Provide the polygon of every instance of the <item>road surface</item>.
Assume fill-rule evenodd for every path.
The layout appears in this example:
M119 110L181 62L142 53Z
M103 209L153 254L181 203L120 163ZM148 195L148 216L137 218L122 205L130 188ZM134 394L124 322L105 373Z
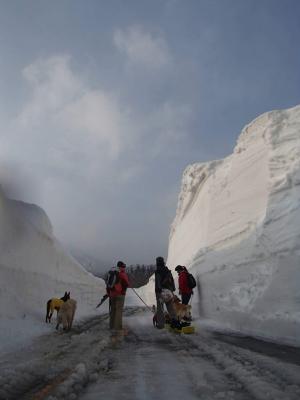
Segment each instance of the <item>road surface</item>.
M153 328L150 312L137 308L126 309L125 328L123 334L111 334L108 329L107 315L99 316L74 325L72 331L68 333L56 332L53 325L53 332L38 338L28 347L19 352L5 355L0 362L0 400L54 400L67 399L94 400L98 399L139 400L157 399L188 400L198 399L255 400L300 400L300 349L268 343L254 339L204 331L199 327L194 335L181 335Z

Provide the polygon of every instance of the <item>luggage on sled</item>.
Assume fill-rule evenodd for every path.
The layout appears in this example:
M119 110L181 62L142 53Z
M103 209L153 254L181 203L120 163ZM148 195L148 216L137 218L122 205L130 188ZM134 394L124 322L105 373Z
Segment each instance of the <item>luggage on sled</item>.
M191 334L195 333L195 328L194 326L182 324L182 326L180 327L172 327L171 324L165 324L166 330L167 328L170 332L179 334L183 333L184 334Z

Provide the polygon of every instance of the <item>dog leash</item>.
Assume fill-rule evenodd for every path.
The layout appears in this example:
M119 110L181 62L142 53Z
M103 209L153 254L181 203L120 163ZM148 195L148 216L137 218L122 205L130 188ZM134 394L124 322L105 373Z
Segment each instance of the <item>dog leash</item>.
M153 314L154 312L152 309L152 308L149 307L145 302L139 295L135 290L134 288L130 287L137 296L138 298L139 296L139 298L146 306Z
M192 306L192 302L194 293L192 293L191 297L190 301L191 299L191 304Z

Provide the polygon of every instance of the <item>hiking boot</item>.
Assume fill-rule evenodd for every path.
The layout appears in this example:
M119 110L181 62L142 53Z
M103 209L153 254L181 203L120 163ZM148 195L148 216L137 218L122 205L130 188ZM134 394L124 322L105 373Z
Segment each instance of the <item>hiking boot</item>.
M182 322L181 323L181 327L186 327L191 325L191 323L189 322L184 322L186 321Z
M173 319L170 326L171 326L172 329L176 329L180 330L181 328L181 324L178 320L174 319Z

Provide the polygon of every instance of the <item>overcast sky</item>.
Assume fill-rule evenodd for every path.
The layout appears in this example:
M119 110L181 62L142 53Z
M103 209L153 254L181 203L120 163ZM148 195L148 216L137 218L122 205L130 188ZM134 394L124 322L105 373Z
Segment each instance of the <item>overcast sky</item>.
M45 209L52 222L56 236L64 242L109 263L122 259L128 263L152 263L157 255L167 256L168 237L171 222L175 215L182 173L188 164L222 158L230 154L242 127L262 113L274 109L288 108L300 104L300 1L295 0L148 0L124 1L72 0L32 1L2 0L0 5L0 181L11 197L38 204Z

